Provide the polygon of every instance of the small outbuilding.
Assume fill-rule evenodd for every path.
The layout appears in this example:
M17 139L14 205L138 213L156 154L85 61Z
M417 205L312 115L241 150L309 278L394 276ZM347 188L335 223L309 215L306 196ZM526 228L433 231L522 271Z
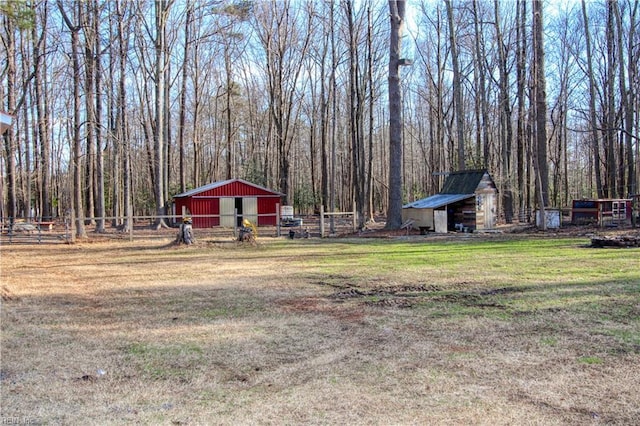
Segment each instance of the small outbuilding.
M402 212L403 222L412 224L412 228L424 231L434 231L440 233L445 233L449 231L462 231L487 230L495 228L497 220L497 187L487 170L470 170L449 173L445 181L441 193L404 205Z
M188 215L192 218L193 228L205 228L218 226L227 227L233 227L240 226L243 219L247 219L258 226L275 226L278 220L279 210L283 194L246 181L241 179L232 179L208 184L174 196L174 211L177 216Z
M572 223L576 225L591 224L602 226L628 226L632 224L632 199L579 199L573 200L572 207Z

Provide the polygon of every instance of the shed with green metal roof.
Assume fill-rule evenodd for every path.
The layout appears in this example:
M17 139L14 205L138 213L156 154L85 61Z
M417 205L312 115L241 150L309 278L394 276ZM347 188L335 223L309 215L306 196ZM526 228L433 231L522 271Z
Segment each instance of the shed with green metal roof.
M448 173L442 189L439 193L426 198L411 202L403 206L402 216L405 223L411 223L413 228L425 231L433 231L441 233L452 231L470 231L495 229L497 219L497 189L495 183L487 170L467 170Z

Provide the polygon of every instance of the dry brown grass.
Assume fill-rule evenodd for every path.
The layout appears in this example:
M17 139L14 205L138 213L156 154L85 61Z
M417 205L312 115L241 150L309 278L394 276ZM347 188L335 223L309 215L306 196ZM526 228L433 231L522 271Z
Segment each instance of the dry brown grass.
M628 313L628 322L612 314L607 319L571 306L531 310L502 308L527 302L505 298L502 285L492 289L490 270L481 275L484 293L472 292L471 276L458 277L444 266L426 271L427 277L393 268L387 273L349 268L349 256L339 272L331 273L322 262L326 253L341 249L313 241L278 242L254 247L200 243L193 247L173 247L167 242L102 242L93 244L1 247L2 308L1 415L3 422L18 420L44 424L372 424L478 424L483 425L640 424L639 292L612 285L611 301L618 296ZM615 268L633 267L640 254L636 249L628 260ZM546 300L537 294L531 298L541 304ZM559 286L549 291L570 291ZM626 330L631 338L619 339Z

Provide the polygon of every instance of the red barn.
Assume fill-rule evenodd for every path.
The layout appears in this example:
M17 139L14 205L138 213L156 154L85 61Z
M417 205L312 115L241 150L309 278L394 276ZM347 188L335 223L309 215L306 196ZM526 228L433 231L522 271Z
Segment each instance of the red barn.
M276 225L279 208L283 194L240 179L232 179L227 181L214 182L174 196L175 215L181 216L184 212L191 216L194 228L204 228L217 226L230 227L240 226L242 220L247 219L256 225Z

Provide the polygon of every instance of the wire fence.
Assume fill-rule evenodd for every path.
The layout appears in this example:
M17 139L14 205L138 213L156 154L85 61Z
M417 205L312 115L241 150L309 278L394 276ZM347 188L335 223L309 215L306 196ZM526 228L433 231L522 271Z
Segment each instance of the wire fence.
M182 215L146 215L123 217L89 217L82 219L75 218L71 212L67 215L49 220L38 218L25 219L3 218L0 223L0 244L70 244L75 242L78 237L78 220L82 220L85 240L95 241L102 240L159 240L176 239L183 220ZM258 224L257 231L258 237L281 238L319 238L333 235L348 234L355 231L354 212L341 212L325 213L322 208L320 214L281 218L279 214L264 214L256 215ZM242 225L242 215L235 211L232 222L238 226L193 227L193 232L196 239L218 242L235 240ZM189 219L216 219L217 224L225 215L188 215ZM275 217L276 225L259 225L262 218ZM275 222L272 218L263 222Z

